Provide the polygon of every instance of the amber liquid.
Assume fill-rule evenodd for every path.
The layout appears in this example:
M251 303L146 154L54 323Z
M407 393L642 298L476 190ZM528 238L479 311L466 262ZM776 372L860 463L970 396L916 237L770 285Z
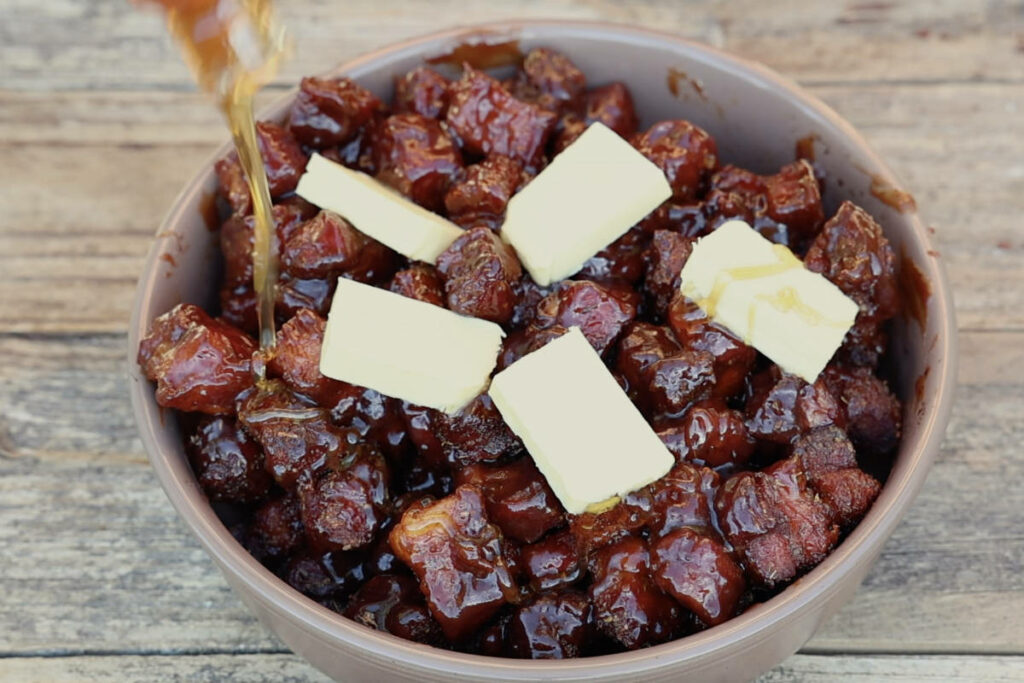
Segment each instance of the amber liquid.
M269 354L275 345L274 310L278 250L267 179L258 145L253 112L253 97L259 89L272 78L285 51L284 35L275 24L270 0L157 0L165 7L168 26L179 43L201 89L213 96L227 120L252 198L255 225L253 251L253 285L257 296L260 346L264 355ZM263 368L265 364L257 362L256 367Z

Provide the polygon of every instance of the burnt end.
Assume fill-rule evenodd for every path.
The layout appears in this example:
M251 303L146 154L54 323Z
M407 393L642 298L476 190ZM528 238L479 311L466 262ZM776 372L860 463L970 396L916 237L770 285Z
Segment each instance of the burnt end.
M637 316L637 295L630 289L583 280L565 282L538 304L536 316L531 325L532 329L539 330L557 326L567 328L577 326L597 352L603 355L612 347L629 323Z
M338 552L322 554L313 554L307 551L301 551L291 557L281 572L281 577L292 587L307 596L334 609L338 601L344 601L365 579L363 558L360 553Z
M651 574L659 587L696 615L704 624L711 626L724 622L735 614L741 597L746 587L742 569L719 540L689 528L679 528L651 543Z
M272 480L264 467L263 453L259 447L245 432L238 428L237 422L231 417L220 416L203 418L186 442L186 451L198 482L210 500L219 502L250 503L263 499L269 492Z
M576 539L568 529L563 529L529 545L524 545L520 551L520 565L530 587L537 592L545 591L555 588L571 586L582 578L584 570L576 549Z
M443 281L438 272L433 266L418 263L395 273L389 285L390 291L406 297L444 308L444 290Z
M795 441L792 447L790 459L796 461L791 467L803 469L808 484L829 508L835 521L846 530L857 524L868 510L880 491L881 486L878 481L858 468L854 447L843 431L834 425L815 429Z
M638 228L632 228L619 238L587 260L576 274L572 276L573 279L590 280L607 283L621 287L623 283L631 287L644 278L645 256L648 246L648 238L645 232Z
M635 133L638 125L638 121L632 96L627 86L621 82L615 82L589 90L585 95L585 119L587 123L601 122L622 137L627 138Z
M643 541L635 537L627 537L610 546L601 549L592 560L591 569L594 579L588 593L594 608L594 618L600 632L630 650L667 641L681 633L681 611L677 603L655 586L650 577L650 562L647 549Z
M288 130L276 124L265 122L256 123L257 141L266 173L270 195L275 199L294 190L306 166L308 159ZM252 201L245 175L236 152L232 153L215 163L215 169L219 182L220 194L225 198L235 214L244 215L252 213Z
M278 330L276 349L268 364L269 372L278 377L293 391L311 399L330 411L341 403L354 399L362 390L347 383L329 378L320 373L319 363L326 325L326 321L312 310L302 309Z
M184 411L220 415L233 413L237 396L252 386L251 359L256 349L255 342L242 331L211 317L193 304L180 304L154 320L148 333L140 343L138 362L147 378L157 383L156 400L159 405Z
M254 245L255 218L252 214L244 216L234 215L222 224L219 235L221 251L224 264L224 286L252 286L253 282L252 254ZM304 205L289 203L281 203L273 206L272 213L279 245L285 244L296 228L316 212L310 212Z
M795 438L815 428L835 424L845 427L845 418L835 398L829 390L823 378L819 377L814 384L809 384L800 378L783 372L775 366L758 374L751 382L752 392L746 404L747 426L750 434L759 440L781 444L788 444Z
M459 149L448 134L436 120L417 114L408 113L394 115L383 120L375 130L373 147L378 180L391 187L421 206L434 211L440 210L444 204L444 197L451 184L462 172L462 157Z
M643 377L650 403L650 409L654 415L679 416L689 408L693 403L707 399L712 395L715 385L714 357L708 351L699 351L683 350L670 357L656 361L647 368Z
M394 110L398 113L413 113L433 119L443 118L448 106L450 81L439 73L427 67L421 66L395 78L394 87Z
M677 292L669 308L668 323L683 348L705 351L712 354L717 382L712 394L715 398L729 398L740 392L757 358L756 350L742 342L726 329L711 321L696 303Z
M320 278L338 274L356 265L370 239L356 229L342 217L329 211L321 211L313 218L297 226L283 246L281 257L282 270L297 278Z
M311 547L321 552L353 549L368 545L385 520L389 477L388 469L383 457L375 447L369 444L347 444L343 451L332 456L326 465L301 480L298 488L303 522Z
M446 117L448 125L461 141L463 149L474 155L486 156L496 154L513 157L529 168L538 168L542 163L544 149L557 121L557 115L532 104L517 100L496 80L466 64L461 79L452 84L450 102Z
M568 57L556 51L545 48L534 48L525 56L522 67L527 82L537 93L536 101L541 106L552 111L569 110L576 110L581 108L586 87L586 80L584 75Z
M495 462L520 453L523 447L521 442L506 424L488 394L484 393L475 398L457 413L450 415L438 412L434 416L434 426L435 434L447 461L453 465L466 466L483 462Z
M618 345L618 352L616 360L616 368L625 378L631 388L639 388L643 386L648 368L656 362L679 353L681 348L669 328L645 322L635 322L628 326Z
M520 161L506 156L492 155L480 162L467 167L462 178L454 182L444 198L444 204L450 220L467 228L483 225L497 230L503 221L508 202L515 193L529 178Z
M328 456L339 453L358 437L354 432L344 430L333 425L326 410L317 406L311 401L295 394L279 381L270 381L265 386L251 392L239 402L238 421L262 446L268 471L284 489L293 489L300 478L308 477L326 463Z
M755 451L755 441L748 431L743 414L726 406L720 399L712 399L694 404L679 418L656 421L655 430L661 440L678 461L713 467L745 465Z
M383 111L384 107L380 100L369 91L348 78L302 78L300 90L289 112L289 129L294 137L303 144L318 149L344 144L356 136L362 127Z
M477 227L467 231L459 237L437 258L437 269L443 277L448 308L461 314L480 318L501 324L507 323L513 316L518 298L518 283L522 276L522 268L513 250L508 246L492 231L485 227Z
M875 454L887 454L894 450L899 442L902 426L902 407L900 401L893 395L885 381L879 378L867 367L851 367L829 366L824 373L826 383L844 410L847 418L847 431L851 440L858 449Z
M506 638L510 653L515 657L527 659L563 659L581 656L591 640L594 627L592 609L588 597L583 593L576 591L564 591L559 593L539 595L516 609L508 625Z
M416 642L441 646L444 639L440 627L427 610L415 580L405 575L383 574L371 578L352 595L342 614L365 626Z
M654 520L654 500L649 490L645 488L627 494L611 508L598 512L586 512L569 516L570 530L576 542L577 552L581 559L586 558L599 549L639 532Z
M294 278L283 274L277 284L275 296L275 316L279 322L283 323L297 315L302 309L310 309L323 318L328 314L337 283L336 278L314 278L310 279Z
M656 230L653 235L650 245L645 253L646 261L646 275L643 286L649 307L663 320L667 317L669 307L681 283L680 274L693 249L694 239L666 230Z
M301 520L298 498L288 494L268 500L254 510L243 536L243 543L248 551L259 560L265 563L281 559L293 553L304 543L305 535Z
M770 588L787 582L824 559L838 541L839 527L833 522L830 509L809 490L802 472L777 471L771 472L742 472L729 478L718 491L715 502L715 509L723 534L744 561L749 579L755 584Z
M718 168L717 147L715 141L707 132L686 120L670 120L656 123L645 132L635 137L634 147L662 170L672 189L674 198L683 202L695 199L704 194L710 175Z
M452 495L435 502L424 501L407 510L398 524L390 533L390 543L397 557L410 567L416 575L431 611L449 640L456 642L465 640L497 613L505 603L517 601L518 596L503 555L501 532L487 520L482 492L471 486L461 486Z
M710 469L697 467L688 463L679 463L663 477L650 485L648 489L652 499L651 516L646 525L654 536L660 536L684 527L694 528L710 535L716 535L713 507L715 496L720 485L719 475Z
M534 464L533 459L527 456L507 465L497 466L478 464L458 469L455 474L455 485L471 484L477 486L484 494L489 518L500 528L506 537L525 543L532 543L552 529L565 523L564 511L547 482Z

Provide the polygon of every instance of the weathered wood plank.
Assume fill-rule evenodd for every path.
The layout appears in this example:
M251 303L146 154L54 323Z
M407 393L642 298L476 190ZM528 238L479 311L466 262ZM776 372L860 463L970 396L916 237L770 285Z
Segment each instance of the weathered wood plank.
M1017 0L955 2L951 1L807 3L794 0L773 3L654 0L619 2L612 0L522 0L516 3L494 3L483 0L393 1L384 6L374 0L353 0L342 7L330 0L295 0L279 3L281 15L295 37L295 56L283 69L278 83L292 83L301 75L322 71L340 61L395 41L458 24L465 25L524 17L603 20L647 26L703 41L761 61L806 82L1021 80L1023 59L1013 27L1024 15L1024 4ZM74 0L6 0L0 24L0 62L6 65L0 77L0 88L43 90L70 88L191 88L190 78L154 13L140 13L121 0L95 0L85 3Z
M118 681L124 683L138 683L155 680L168 681L216 682L228 678L256 683L294 683L329 680L294 654L205 654L186 656L112 656L8 659L0 662L0 681L24 683L65 683L85 681ZM823 656L799 654L791 657L778 667L758 678L756 683L782 683L792 681L807 683L829 683L841 678L846 681L909 683L928 681L950 681L995 683L1017 681L1024 675L1024 658L1001 656Z
M276 646L230 593L210 562L177 519L144 461L132 428L126 392L123 338L112 335L96 337L0 337L0 486L0 546L6 550L2 578L5 598L0 604L0 655L95 651L194 651L210 647L258 650ZM1024 333L965 333L958 403L946 444L919 500L891 540L856 598L822 629L807 647L810 652L923 652L1024 653L1024 535L1021 530L1019 482L1024 478L1024 424L1020 419L1024 382L1018 373L1005 372L1021 359Z
M5 209L0 228L0 331L93 333L122 331L127 319L135 282L159 220L185 181L225 137L215 111L194 93L0 93L0 205ZM1024 243L1017 229L1024 201L1024 115L1024 85L960 85L925 87L879 86L861 88L821 87L812 89L860 128L916 195L924 218L937 227L936 244L949 269L957 300L960 324L967 328L1024 329Z

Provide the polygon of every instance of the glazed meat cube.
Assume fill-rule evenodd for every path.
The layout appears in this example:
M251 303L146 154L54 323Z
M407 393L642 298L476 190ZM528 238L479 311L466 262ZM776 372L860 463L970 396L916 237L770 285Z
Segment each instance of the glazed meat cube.
M645 266L644 256L648 246L648 238L640 228L632 228L619 238L586 261L579 272L574 275L573 279L598 281L620 286L624 283L631 287L643 278Z
M729 478L716 493L715 509L723 534L742 558L746 566L748 578L755 583L769 588L790 581L800 572L821 562L834 547L839 537L839 527L832 520L831 511L825 503L817 499L807 486L802 471L793 476L784 476L786 472L741 472Z
M898 311L899 303L894 253L877 222L864 210L847 201L842 204L835 215L826 224L807 252L804 262L806 267L825 276L859 305L860 309L853 329L848 333L840 354L856 365L875 366L879 357L885 350L886 338L880 326Z
M819 377L814 384L809 384L802 379L779 370L776 365L756 376L751 381L752 392L746 404L747 426L751 435L760 440L783 444L789 443L796 437L814 428L833 424L846 425L838 402L829 390L823 377Z
M356 265L370 239L337 214L327 211L320 211L315 217L297 226L283 245L281 256L281 269L297 278L320 278L338 274Z
M253 282L252 259L254 236L255 217L251 214L245 216L235 215L224 222L220 231L220 245L224 263L224 285L233 287L242 285L251 287ZM272 215L275 225L279 244L285 244L296 228L315 213L310 213L306 207L296 204L289 203L273 205Z
M522 443L505 423L488 394L482 393L454 415L435 412L434 427L435 433L447 461L453 465L464 466L484 462L495 462L522 452Z
M451 86L450 102L446 117L449 126L462 143L463 149L472 154L486 156L497 154L513 157L529 168L538 168L541 164L545 145L557 121L557 115L534 105L516 99L496 80L466 64L461 79Z
M713 535L718 535L714 530L713 506L715 496L720 484L720 478L713 470L697 467L688 463L679 463L663 477L648 487L653 500L651 516L647 524L648 529L657 537L684 527L688 527Z
M323 552L354 549L369 544L382 525L386 516L385 506L388 501L388 487L389 473L384 459L376 447L368 443L344 443L340 452L333 453L324 466L302 478L298 487L303 523L309 541L314 549Z
M484 493L489 519L499 527L505 536L524 543L531 543L564 522L564 511L547 482L530 457L526 456L506 465L496 466L477 464L458 469L455 474L456 485L471 484L476 486Z
M662 319L667 318L668 308L681 285L680 274L693 248L694 239L666 230L656 230L653 235L651 243L646 252L646 274L643 287L650 308Z
M186 442L186 450L193 470L200 485L210 500L219 502L250 503L261 500L269 492L272 480L264 468L263 454L259 447L245 432L238 428L236 420L231 417L204 417Z
M522 67L528 85L537 93L536 104L550 111L575 110L581 108L586 87L585 75L564 54L545 48L534 48L528 52L524 59Z
M586 558L596 551L640 531L654 520L654 500L649 490L645 488L627 494L618 502L609 508L598 512L584 512L578 515L569 515L570 529L576 542L578 556Z
M399 411L404 423L407 435L415 452L415 458L420 461L426 466L436 469L447 469L449 463L443 446L435 431L437 420L441 418L441 413L433 409L415 405L403 401L400 406Z
M679 353L682 350L670 329L645 322L635 322L628 326L618 345L616 368L625 378L630 387L639 389L643 387L648 368L656 362Z
M563 529L531 544L523 546L520 551L520 561L522 569L531 588L538 592L571 585L577 582L584 574L576 549L576 541L569 529Z
M694 613L704 624L711 626L721 623L734 615L740 598L746 587L743 571L720 541L689 528L679 528L652 542L650 551L651 561L651 574L657 586L677 600L681 605Z
M330 422L327 411L317 406L311 401L295 394L279 381L270 381L265 387L252 391L239 402L238 421L263 447L267 469L284 489L292 489L301 477L307 477L324 465L330 455L340 453L356 435L335 426Z
M715 387L714 357L708 351L692 350L682 350L670 357L655 361L645 370L643 378L650 404L650 410L655 415L680 416L695 402L704 400L710 397Z
M589 90L585 95L585 119L588 124L597 121L601 122L621 136L627 138L635 133L638 123L633 100L628 88L623 82L615 82Z
M714 356L714 366L717 382L712 395L718 398L729 398L743 389L746 377L752 368L757 358L756 349L745 344L724 328L710 320L697 304L678 292L669 307L668 322L679 342L685 348L706 351Z
M508 202L515 193L529 178L520 162L507 156L493 155L479 163L468 166L462 178L454 182L444 198L445 207L449 217L453 222L468 228L482 224L496 230L503 221Z
M409 298L439 306L444 308L444 289L443 282L436 268L427 264L417 263L403 270L398 271L393 277L389 285L390 291L400 294Z
M655 426L656 432L678 461L713 467L745 464L754 452L755 442L748 431L743 415L738 411L729 408L719 399L710 399L693 405L680 418L658 421Z
M305 535L301 520L299 502L296 496L289 494L272 498L255 509L243 537L243 542L249 552L262 562L277 560L293 553L304 543Z
M296 139L303 144L317 149L339 145L347 142L357 135L361 128L382 112L384 108L380 100L369 91L348 78L302 78L300 90L289 112L289 129Z
M180 304L153 321L149 334L141 341L137 360L147 378L157 383L156 400L159 405L184 411L216 415L234 413L235 399L240 393L252 386L251 358L257 347L252 339L236 328L212 318L196 305Z
M850 439L857 448L876 454L890 453L898 444L901 432L902 419L900 402L891 392L885 381L875 376L870 368L829 366L825 371L824 376L827 385L844 410L847 418L847 430Z
M242 285L235 287L225 287L220 290L219 296L221 311L220 319L253 337L258 336L258 316L257 309L258 305L255 292L250 285Z
M513 250L492 231L485 227L478 227L467 231L459 237L438 257L437 267L444 280L448 308L455 312L488 320L501 324L507 323L512 317L518 297L517 284L522 276L522 268Z
M332 277L324 279L317 278L311 279L292 278L283 273L277 284L275 296L275 317L282 323L292 318L305 308L313 311L320 316L327 316L337 284L337 279Z
M460 151L448 134L436 120L418 114L408 113L394 115L382 121L375 130L373 147L378 179L425 208L436 211L443 207L445 195L451 184L461 173L463 165Z
M352 595L343 613L347 617L368 627L417 642L440 645L443 639L440 627L423 604L423 598L414 579L404 575L382 574L370 579Z
M305 169L308 159L288 130L276 124L265 122L256 123L257 141L266 172L270 196L275 199L295 189L301 176ZM232 152L227 156L215 163L215 171L218 177L221 196L225 198L235 214L244 216L252 213L252 201L245 175L236 152Z
M844 432L834 425L816 429L794 441L790 458L798 461L806 475L807 482L831 510L834 519L842 528L849 528L856 524L867 511L880 491L879 482L858 468L854 448ZM783 468L787 465L777 464L772 466Z
M658 589L651 580L649 555L643 541L635 537L628 537L598 551L590 564L594 579L589 589L589 596L593 605L595 622L602 633L628 649L634 649L667 641L679 634L681 623L681 612L676 602Z
M506 639L510 653L515 657L527 659L563 659L581 656L592 638L593 624L592 608L586 595L577 591L564 591L560 593L540 595L516 609L508 625Z
M334 608L335 601L343 600L357 588L365 579L363 557L360 553L340 552L314 555L306 551L301 551L291 557L281 573L283 579L291 586L308 597Z
M515 330L504 339L502 351L499 355L496 372L502 370L529 353L541 348L549 342L565 334L568 330L560 326L555 326L541 330L531 328Z
M531 327L538 330L556 326L568 328L576 325L599 354L605 354L617 340L626 326L637 316L637 298L633 290L584 280L563 282L557 290L543 299L538 306L536 317Z
M413 113L434 119L441 119L447 110L449 95L450 81L439 73L427 67L420 66L395 79L394 88L394 110L398 113Z
M634 146L663 171L673 191L675 200L688 201L696 199L704 193L709 176L718 168L717 147L715 141L707 132L686 120L669 120L657 123L642 134L635 137Z
M319 363L326 323L317 313L308 309L302 309L278 330L276 349L268 364L269 371L280 378L292 390L312 399L322 407L332 410L341 402L350 400L359 394L361 390L349 384L326 377L320 373Z
M497 613L504 604L517 601L518 596L503 555L501 532L487 520L482 492L473 486L461 486L451 495L438 501L415 505L406 511L399 523L390 533L390 543L397 557L410 567L416 575L431 611L449 640L456 642L465 640Z

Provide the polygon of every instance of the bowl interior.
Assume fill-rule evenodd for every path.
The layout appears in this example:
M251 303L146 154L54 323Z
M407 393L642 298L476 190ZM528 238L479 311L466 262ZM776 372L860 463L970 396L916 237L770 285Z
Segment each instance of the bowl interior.
M560 663L518 662L514 665L486 658L438 651L366 630L300 596L250 558L218 522L190 473L173 417L155 406L152 389L129 360L133 402L143 440L164 487L177 509L232 581L252 587L270 607L288 612L318 639L346 641L375 659L381 657L436 673L441 677L465 672L511 678L551 675L587 678L635 674L742 649L773 624L786 624L849 581L855 588L921 485L948 418L954 373L955 345L953 318L944 272L915 213L899 212L879 189L899 187L895 177L847 123L794 85L766 69L668 35L602 24L539 22L454 31L404 43L350 62L332 73L349 75L384 98L390 97L392 77L467 41L516 41L522 51L544 44L564 52L583 70L592 86L620 79L628 83L645 126L662 119L687 118L709 131L717 139L721 161L768 173L793 160L798 140L813 147L816 160L826 174L825 209L829 216L843 199L851 199L880 221L899 258L905 293L912 303L894 326L891 353L896 389L905 403L905 427L899 455L880 497L863 522L825 562L775 598L712 630L648 650ZM161 228L141 278L130 333L130 357L152 319L182 301L207 305L216 300L217 239L205 221L216 184L210 161L182 192ZM283 118L291 93L262 114L262 118ZM794 651L810 633L786 649ZM227 151L226 143L213 158Z

